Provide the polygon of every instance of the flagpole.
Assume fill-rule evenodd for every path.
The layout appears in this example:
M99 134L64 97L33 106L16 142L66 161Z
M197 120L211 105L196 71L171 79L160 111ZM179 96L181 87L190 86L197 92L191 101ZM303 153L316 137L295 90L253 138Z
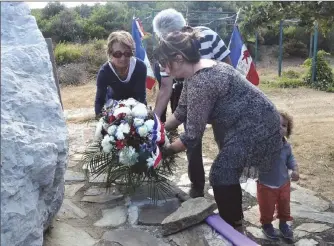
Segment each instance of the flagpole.
M236 25L238 20L241 9L240 7L238 11L239 12L237 12L235 21L234 25Z

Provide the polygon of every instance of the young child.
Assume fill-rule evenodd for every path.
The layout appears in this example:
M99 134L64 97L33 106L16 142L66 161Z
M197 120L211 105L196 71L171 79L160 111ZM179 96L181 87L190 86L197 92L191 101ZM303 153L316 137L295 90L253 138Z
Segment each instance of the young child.
M269 238L274 239L278 239L279 235L272 225L273 217L275 210L275 205L277 210L277 218L280 220L279 225L279 229L283 237L287 239L293 239L293 233L289 226L286 222L292 220L290 213L290 179L288 170L292 170L291 177L291 181L298 181L299 175L298 166L294 158L292 151L291 146L287 141L292 132L293 124L292 117L286 113L280 112L281 131L283 136L284 136L282 140L284 144L279 158L274 164L269 173L260 173L257 185L257 197L261 216L260 220L264 234Z

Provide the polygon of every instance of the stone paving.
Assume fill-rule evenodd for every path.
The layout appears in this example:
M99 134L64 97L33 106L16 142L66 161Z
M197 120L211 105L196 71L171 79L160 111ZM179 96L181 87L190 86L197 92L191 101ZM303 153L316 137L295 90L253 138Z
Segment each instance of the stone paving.
M115 186L108 191L101 187L101 180L92 179L86 180L80 160L85 147L92 139L95 130L94 123L76 124L67 123L70 136L70 149L68 169L65 176L66 181L64 202L50 229L45 234L44 246L101 246L105 245L122 246L140 246L144 245L151 246L164 245L181 246L223 246L232 244L215 232L211 227L204 223L192 227L175 234L164 237L161 224L164 219L180 207L180 201L173 196L164 201L159 201L157 205L152 204L143 191L131 197L124 197ZM256 200L256 184L253 180L249 180L242 186L244 190L243 203L247 236L261 245L297 245L301 246L316 245L334 245L334 210L332 202L317 196L314 192L292 183L291 204L292 214L294 218L292 224L295 234L295 242L273 241L267 239L260 230L258 206ZM185 154L180 154L177 160L178 165L177 170L171 180L186 193L189 189L190 184L187 174ZM212 161L209 157L205 157L205 170L208 175ZM207 184L205 197L213 200L212 188ZM277 220L275 224L277 228Z

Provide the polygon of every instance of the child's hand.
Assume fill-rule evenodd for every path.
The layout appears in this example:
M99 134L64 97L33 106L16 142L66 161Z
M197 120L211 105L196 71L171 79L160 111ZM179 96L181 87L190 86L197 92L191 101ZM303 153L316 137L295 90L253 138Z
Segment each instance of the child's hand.
M291 174L291 180L294 181L298 181L299 179L299 172L297 171L293 171Z

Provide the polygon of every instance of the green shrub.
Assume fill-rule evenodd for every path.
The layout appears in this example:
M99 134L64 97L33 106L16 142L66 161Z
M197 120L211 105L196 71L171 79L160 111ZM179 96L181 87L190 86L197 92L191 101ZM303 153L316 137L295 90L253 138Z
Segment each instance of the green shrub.
M306 76L304 77L304 81L308 86L324 91L332 91L334 87L334 75L330 66L327 60L326 59L326 55L330 55L321 49L317 54L316 71L316 77L315 81L312 82L312 59L310 58L306 59L304 63L303 64L308 70Z
M82 55L82 48L77 44L60 43L58 44L57 44L54 51L56 63L59 65L78 62Z
M293 70L289 70L287 71L283 71L282 76L289 79L296 79L301 77L300 73L297 72Z
M293 78L281 77L275 82L276 86L280 88L297 88L305 85L305 84L302 79L298 78Z

